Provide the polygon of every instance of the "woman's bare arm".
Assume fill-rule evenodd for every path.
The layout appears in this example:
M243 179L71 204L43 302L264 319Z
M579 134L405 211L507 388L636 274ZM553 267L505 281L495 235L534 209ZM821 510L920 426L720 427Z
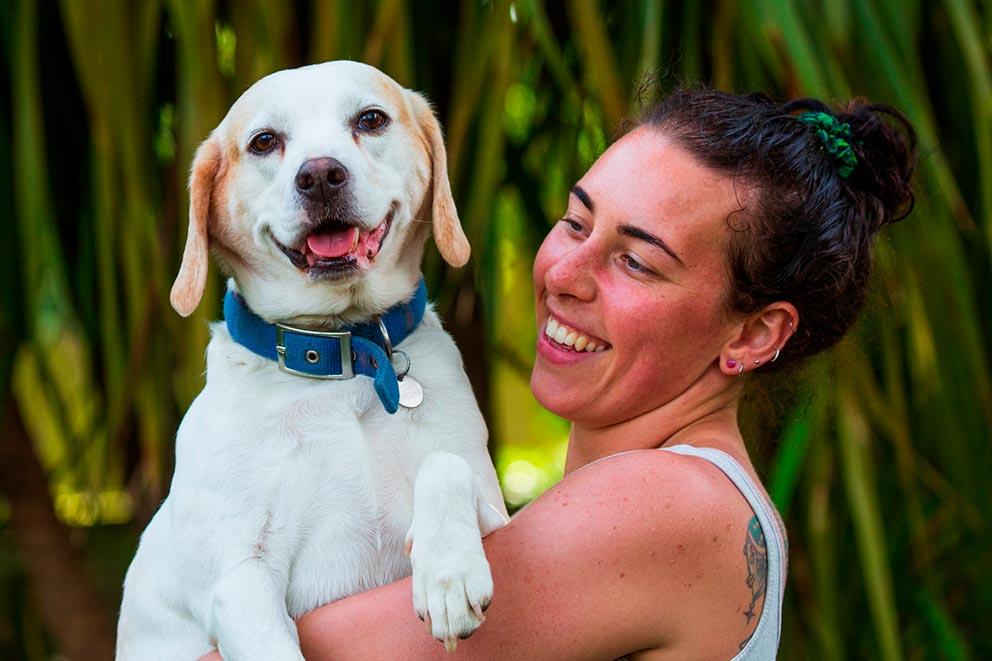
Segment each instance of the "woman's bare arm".
M509 526L488 536L484 544L492 569L496 593L485 623L470 639L460 641L453 658L427 633L426 625L413 614L409 579L335 602L305 615L298 623L304 654L308 659L454 658L459 659L615 658L630 651L674 645L687 631L697 613L696 600L713 598L703 577L714 547L712 531L726 529L725 517L732 513L725 502L727 484L694 461L660 452L636 453L613 457L576 472L517 515ZM719 607L705 619L709 627L719 627ZM748 517L742 512L734 516L743 528ZM739 539L724 540L736 547Z
M727 504L726 483L691 459L649 450L614 456L575 472L514 517L510 525L490 535L483 541L495 584L495 596L482 627L449 655L413 612L409 578L326 605L303 616L297 623L306 659L436 658L441 659L612 659L634 650L675 647L702 620L720 639L721 606L711 603L723 579L710 570L714 552L725 552L728 544L736 548L739 542L713 533L728 529L728 516L742 520L732 527L742 535L748 517Z

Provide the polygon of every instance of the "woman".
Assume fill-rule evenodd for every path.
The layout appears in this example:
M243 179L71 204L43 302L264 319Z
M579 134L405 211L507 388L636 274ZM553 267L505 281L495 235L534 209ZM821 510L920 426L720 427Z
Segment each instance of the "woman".
M750 461L737 424L738 401L749 374L795 364L837 342L854 321L863 302L870 268L872 238L884 224L905 217L914 201L909 183L915 157L915 136L907 121L894 109L855 101L838 115L814 99L777 105L764 96L681 90L666 98L602 155L571 191L567 212L542 244L534 265L537 323L542 330L530 386L543 406L572 422L564 479L485 540L497 594L480 631L458 644L457 659L772 658L777 650L786 566L785 533ZM449 658L412 615L409 579L319 608L298 622L306 658Z

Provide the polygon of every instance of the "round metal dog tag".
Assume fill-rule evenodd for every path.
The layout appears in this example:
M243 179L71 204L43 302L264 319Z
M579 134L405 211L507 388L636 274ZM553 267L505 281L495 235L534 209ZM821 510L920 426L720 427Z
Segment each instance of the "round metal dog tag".
M412 409L417 407L423 402L423 389L420 383L409 375L405 375L398 383L399 389L399 402L401 406Z

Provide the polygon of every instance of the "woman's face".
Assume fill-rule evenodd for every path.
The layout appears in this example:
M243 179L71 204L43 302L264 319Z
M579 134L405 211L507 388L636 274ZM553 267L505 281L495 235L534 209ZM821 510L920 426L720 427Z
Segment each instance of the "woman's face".
M733 181L700 164L691 154L654 128L640 127L609 147L571 191L567 212L545 239L535 259L534 277L539 338L530 387L541 404L564 418L598 427L627 420L672 401L691 387L708 369L716 369L721 346L733 336L732 323L722 310L728 281L725 252L729 236L728 215L741 208Z

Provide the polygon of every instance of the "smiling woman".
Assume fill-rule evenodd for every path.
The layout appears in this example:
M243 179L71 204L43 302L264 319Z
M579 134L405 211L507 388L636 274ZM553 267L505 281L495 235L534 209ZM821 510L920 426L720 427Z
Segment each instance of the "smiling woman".
M736 418L746 372L797 361L838 341L860 310L870 266L871 239L884 224L903 217L912 206L913 130L895 109L855 102L839 113L812 99L778 105L762 95L740 96L701 90L677 92L650 111L640 124L607 149L571 190L567 212L546 237L535 259L533 274L539 335L530 388L546 408L572 422L564 479L484 541L497 595L481 629L458 647L460 659L595 659L774 658L778 646L787 559L784 528L751 463ZM404 580L318 609L298 620L306 658L426 658L442 654L408 613L411 585Z
M646 126L629 133L603 155L573 189L567 213L546 238L535 260L534 273L538 324L557 323L595 337L607 350L602 356L588 357L565 348L545 334L540 340L530 386L541 404L574 422L566 470L624 449L632 449L626 435L608 442L600 440L581 451L575 446L575 426L587 422L600 426L636 420L645 430L664 428L657 422L669 416L662 404L676 400L701 379L734 329L725 327L720 314L726 275L724 251L728 240L726 218L738 205L735 182L706 168L673 139ZM785 319L790 313L785 307L767 311L769 321ZM654 441L654 433L640 434L646 444Z

